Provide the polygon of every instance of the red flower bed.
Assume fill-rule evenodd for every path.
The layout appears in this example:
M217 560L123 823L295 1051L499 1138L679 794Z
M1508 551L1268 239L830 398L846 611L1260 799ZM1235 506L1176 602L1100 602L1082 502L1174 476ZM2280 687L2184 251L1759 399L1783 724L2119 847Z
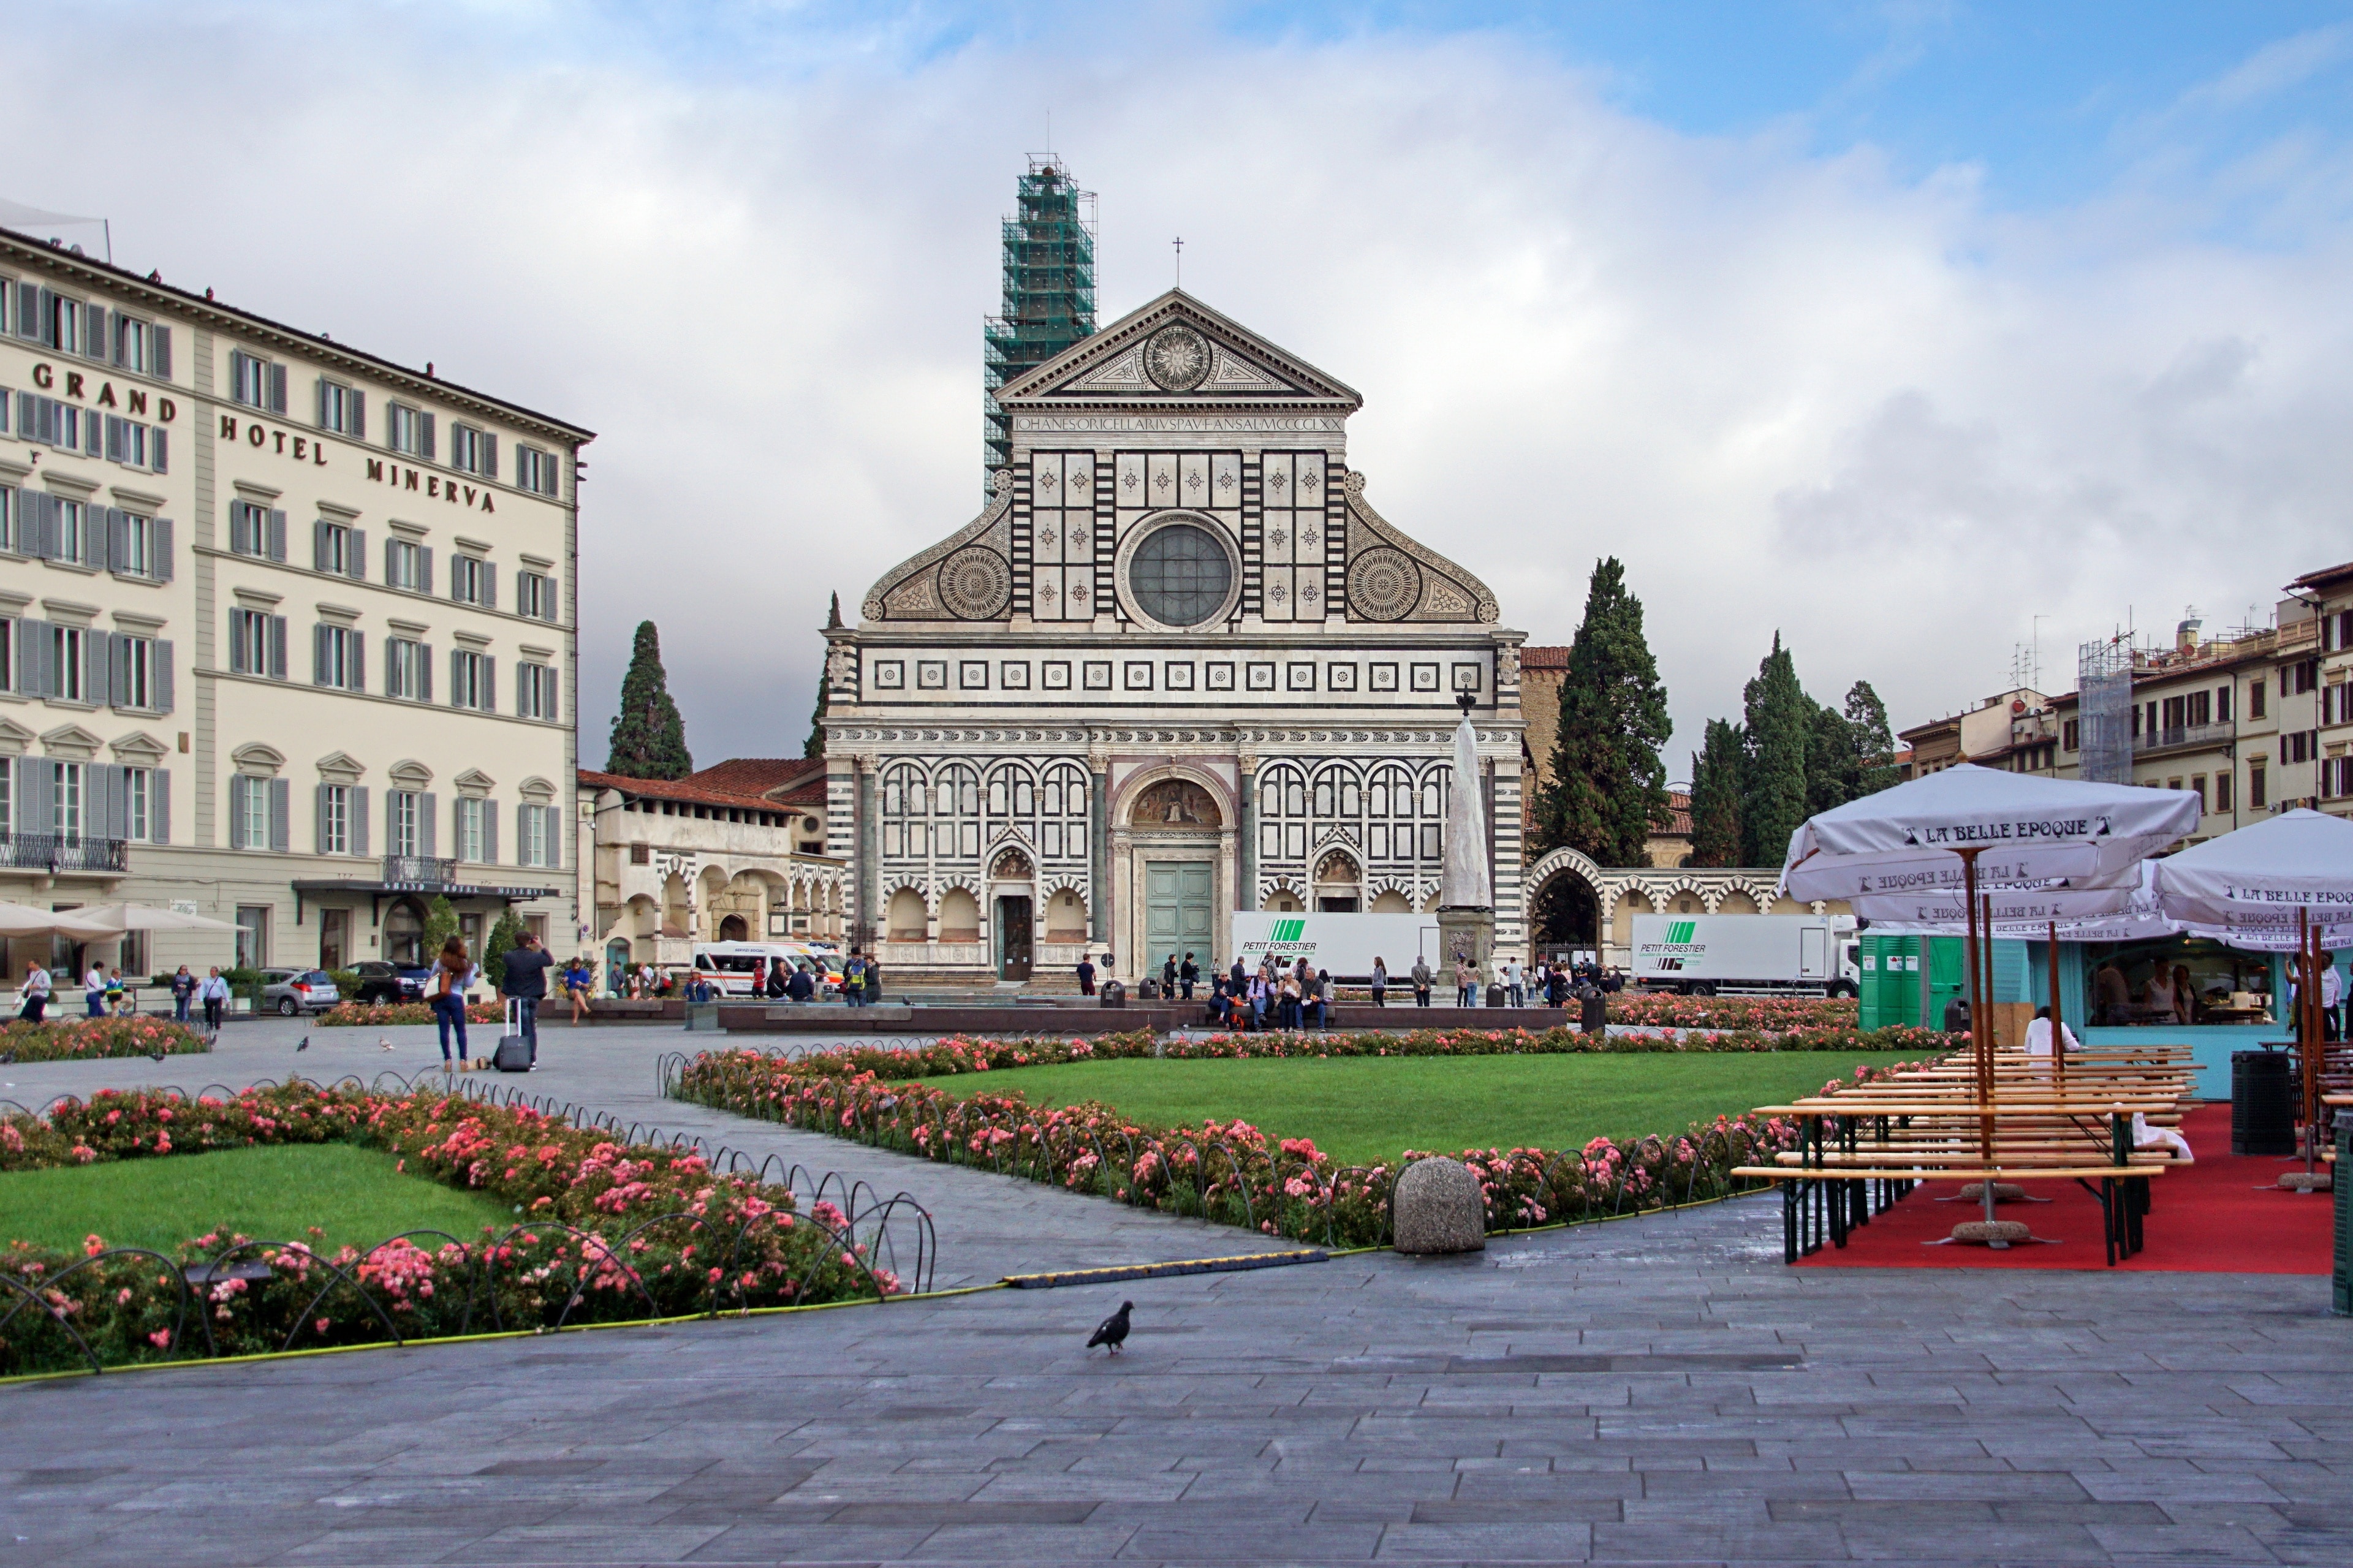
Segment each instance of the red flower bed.
M431 1232L322 1255L308 1238L250 1239L218 1230L182 1245L174 1259L89 1238L81 1258L10 1242L0 1255L0 1375L58 1366L257 1352L875 1297L901 1289L836 1207L819 1201L805 1215L788 1189L712 1172L697 1152L628 1144L524 1108L491 1106L433 1091L390 1094L298 1083L223 1098L107 1091L38 1117L0 1119L0 1171L19 1171L261 1145L349 1142L395 1153L401 1168L490 1194L516 1210L518 1224L470 1240Z
M322 1027L430 1024L436 1021L428 1004L422 1002L406 1002L398 1004L343 1002L313 1017L312 1024ZM468 1004L465 1015L470 1024L488 1025L501 1023L503 1014L501 1005L494 1001L478 1001Z
M1758 996L1682 996L1671 993L1623 991L1607 997L1609 1022L1659 1027L1775 1032L1802 1029L1855 1029L1859 1017L1859 1002L1845 998Z
M58 1017L37 1025L21 1020L9 1021L0 1031L0 1055L11 1055L17 1063L206 1052L211 1048L202 1035L184 1026L153 1017Z

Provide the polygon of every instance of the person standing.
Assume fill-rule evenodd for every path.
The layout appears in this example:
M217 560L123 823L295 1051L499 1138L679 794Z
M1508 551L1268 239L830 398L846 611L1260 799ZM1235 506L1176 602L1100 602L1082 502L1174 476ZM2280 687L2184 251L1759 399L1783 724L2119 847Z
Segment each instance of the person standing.
M787 959L779 957L769 966L763 994L768 1000L781 1000L786 996L788 989L787 971L794 966Z
M862 984L862 995L863 1005L870 1007L878 1005L881 999L881 983L879 961L871 957L866 963Z
M106 1011L112 1016L126 1016L131 1013L131 998L129 990L119 965L108 968L104 992Z
M854 948L844 966L841 986L841 994L845 1005L853 1007L862 1006L864 999L864 975L866 962L861 950Z
M1096 994L1095 984L1097 972L1091 953L1082 952L1076 971L1081 994L1084 996L1092 996Z
M429 1007L437 1022L445 1072L470 1071L464 994L473 972L462 938L451 935L441 948L427 986ZM449 1053L452 1030L456 1035L457 1051L454 1066Z
M217 1036L222 1026L226 1007L230 996L230 988L218 965L210 967L207 978L197 986L195 996L202 1005L206 1034Z
M191 1004L197 984L188 966L183 963L172 978L170 988L174 1007L174 1022L183 1026L189 1024Z
M2322 1004L2325 1039L2333 1041L2340 1037L2338 1009L2343 994L2343 975L2332 954L2321 973L2319 986Z
M1161 978L1161 995L1164 1000L1174 997L1178 975L1178 967L1176 954L1170 952L1165 959Z
M106 989L106 978L103 967L93 962L90 965L83 981L85 991L87 1016L90 1017L102 1016Z
M817 982L811 969L807 964L796 964L786 982L786 997L796 1003L807 1003L816 993Z
M500 988L504 997L516 1005L520 1032L528 1044L531 1070L536 1070L536 1015L539 1005L547 997L547 972L554 961L534 933L527 930L522 933L517 946L505 955L504 983Z
M51 997L53 982L49 972L36 962L28 963L26 976L22 991L24 999L19 1016L20 1019L37 1024L41 1023Z
M1426 955L1419 954L1409 973L1415 997L1415 1004L1418 1008L1429 1008L1434 984L1434 973L1426 962Z
M1178 975L1182 1000L1193 1000L1195 985L1199 978L1199 970L1193 952L1186 952Z
M1476 1005L1476 976L1467 958L1459 954L1454 966L1454 979L1457 994L1457 1006L1467 1008Z
M1507 957L1503 969L1503 979L1505 989L1507 1005L1515 1009L1525 1005L1524 975L1516 957Z
M1388 978L1383 959L1377 955L1374 961L1370 987L1373 1005L1377 1008L1385 1007L1385 995Z

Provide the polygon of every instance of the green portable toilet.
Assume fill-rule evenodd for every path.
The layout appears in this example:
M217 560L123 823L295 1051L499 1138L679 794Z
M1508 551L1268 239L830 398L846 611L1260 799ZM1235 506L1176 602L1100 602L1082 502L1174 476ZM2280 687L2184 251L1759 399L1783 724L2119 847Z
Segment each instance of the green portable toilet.
M1864 1029L1922 1025L1922 965L1928 966L1927 1027L1940 1027L1945 1005L1961 992L1964 968L1962 939L1951 937L1928 937L1865 931L1861 935L1859 1026Z

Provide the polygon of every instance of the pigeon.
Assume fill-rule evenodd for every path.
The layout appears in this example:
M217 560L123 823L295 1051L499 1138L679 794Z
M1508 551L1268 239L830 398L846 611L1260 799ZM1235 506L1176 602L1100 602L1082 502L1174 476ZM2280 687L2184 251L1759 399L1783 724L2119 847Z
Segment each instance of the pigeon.
M151 1059L157 1064L163 1063L166 1059L167 1052L159 1050L150 1053Z
M0 1055L0 1065L14 1065L16 1059L16 1053L12 1048L4 1055Z
M1130 1331L1130 1315L1134 1305L1132 1301L1124 1301L1118 1311L1103 1321L1088 1341L1086 1348L1090 1350L1098 1345L1106 1346L1111 1354L1117 1355Z
M384 1051L393 1051L395 1047L388 1037L380 1036L378 1044Z
M305 1035L298 1044L296 1050L298 1054L307 1050L310 1045L309 1036Z

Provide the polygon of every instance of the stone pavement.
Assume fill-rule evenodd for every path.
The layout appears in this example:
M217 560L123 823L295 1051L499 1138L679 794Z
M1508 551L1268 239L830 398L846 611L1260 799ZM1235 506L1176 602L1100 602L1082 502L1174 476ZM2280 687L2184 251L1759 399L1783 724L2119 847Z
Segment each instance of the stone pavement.
M1312 1266L1047 1292L1011 1291L743 1321L109 1376L0 1389L0 1561L64 1568L158 1563L2340 1563L2353 1559L2353 1325L2327 1315L2325 1281L2304 1278L1783 1268L1770 1198L1496 1242L1483 1256L1433 1262L1372 1253ZM1082 1352L1087 1330L1124 1297L1137 1303L1128 1355Z
M1099 1201L1027 1181L1010 1181L665 1099L658 1091L656 1064L661 1054L744 1043L719 1034L689 1034L676 1024L543 1027L540 1070L528 1075L474 1075L547 1100L584 1105L665 1135L682 1131L760 1162L774 1154L781 1164L865 1182L883 1199L904 1191L932 1215L940 1249L931 1282L939 1288L993 1282L1007 1275L1287 1248L1295 1243ZM438 1076L439 1048L431 1025L385 1029L317 1028L300 1020L268 1018L227 1026L212 1054L17 1065L0 1068L0 1097L36 1110L59 1094L89 1095L99 1089L172 1084L194 1093L211 1084L237 1089L261 1079L280 1080L296 1072L326 1083L350 1073L370 1081L382 1073ZM913 1229L893 1222L886 1264L911 1275ZM485 1050L499 1030L477 1026L472 1032L475 1048ZM794 1042L795 1051L832 1042Z

